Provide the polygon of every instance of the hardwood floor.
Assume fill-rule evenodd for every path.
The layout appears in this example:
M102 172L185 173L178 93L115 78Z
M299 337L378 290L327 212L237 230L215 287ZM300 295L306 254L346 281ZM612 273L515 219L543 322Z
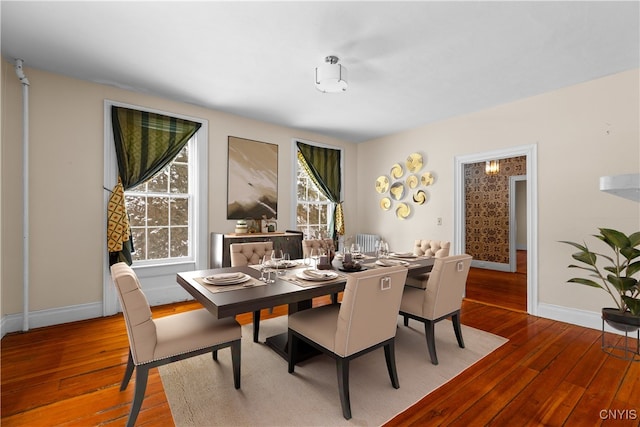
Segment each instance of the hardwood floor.
M516 272L512 273L476 268L471 268L467 282L466 293L466 299L490 305L526 312L527 308L527 251L518 250L517 255Z
M467 300L463 303L462 318L463 324L507 337L509 342L389 422L387 426L426 425L478 426L483 425L508 426L594 426L598 425L637 426L640 418L640 363L627 362L608 356L600 350L600 331L527 315L521 311ZM128 343L122 315L109 317L37 329L24 333L9 334L1 340L1 425L6 426L121 426L125 423L133 396L134 380L124 392L118 391L127 358ZM157 368L150 373L146 395L137 426L167 426L173 423ZM196 302L189 302L153 308L154 317L201 307ZM277 307L271 315L263 310L263 318L286 314L286 307ZM241 323L251 323L249 314L238 317ZM607 334L607 340L620 340L620 336ZM316 305L327 303L329 298L315 300ZM602 414L619 419L602 421ZM425 363L429 363L425 346Z

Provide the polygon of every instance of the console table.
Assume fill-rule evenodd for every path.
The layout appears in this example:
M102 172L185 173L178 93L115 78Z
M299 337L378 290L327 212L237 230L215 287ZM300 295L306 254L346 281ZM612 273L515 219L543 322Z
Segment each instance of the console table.
M302 243L303 233L283 232L259 233L246 233L242 234L230 233L220 233L212 232L210 238L210 253L209 268L215 268L230 267L230 244L235 243L241 243L267 241L272 241L274 248L280 249L290 254L291 259L298 259L302 258Z

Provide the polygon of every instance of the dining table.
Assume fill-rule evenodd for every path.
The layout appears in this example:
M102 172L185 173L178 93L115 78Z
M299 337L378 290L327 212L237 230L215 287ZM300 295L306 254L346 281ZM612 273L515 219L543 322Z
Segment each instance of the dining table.
M261 274L259 266L249 266L229 267L181 272L177 273L177 281L193 298L199 302L216 318L232 317L240 314L287 304L289 315L299 311L312 308L312 298L336 294L344 290L349 276L355 272L342 271L342 259L337 255L330 264L319 270L313 265L308 265L302 260L292 260L284 268L280 268L272 284L260 280ZM383 268L387 265L402 264L408 268L408 275L417 275L431 271L433 264L433 258L403 255L396 257L390 256L380 260L374 254L363 254L358 261L362 270L377 268ZM287 331L267 338L265 343L288 361L287 346ZM312 349L304 349L295 359L300 360L311 356ZM239 283L224 282L226 278L243 276ZM327 278L315 279L316 272L326 272ZM259 319L254 319L254 331L258 330ZM314 271L305 273L305 269Z

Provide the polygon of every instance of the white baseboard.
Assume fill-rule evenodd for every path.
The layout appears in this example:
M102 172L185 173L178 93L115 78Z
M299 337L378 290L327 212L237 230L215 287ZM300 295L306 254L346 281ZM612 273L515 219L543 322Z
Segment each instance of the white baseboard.
M510 272L510 268L509 264L478 260L471 260L471 267L495 270L497 271Z
M95 318L103 317L103 306L102 302L91 303L65 307L29 312L29 329L37 328ZM185 301L193 299L189 294L180 287L173 286L166 288L157 288L146 290L145 294L151 306L162 305L177 302ZM22 331L23 327L23 315L21 313L3 316L0 322L0 327L1 337L3 337L8 333Z
M538 316L554 320L572 324L589 328L601 331L603 323L602 321L601 312L595 312L582 310L549 304L542 303L538 305ZM624 332L612 328L605 323L605 331L622 335L624 335Z

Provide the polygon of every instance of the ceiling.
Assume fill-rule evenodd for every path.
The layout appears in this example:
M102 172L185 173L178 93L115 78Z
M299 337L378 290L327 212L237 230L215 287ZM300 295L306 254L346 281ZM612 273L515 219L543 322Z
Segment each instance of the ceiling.
M360 142L631 69L640 67L640 5L639 1L539 2L423 2L334 2L201 1L83 2L17 2L4 0L0 3L2 56L8 60L23 59L27 72L29 67L189 103L258 120L356 142ZM323 94L314 88L314 67L323 63L326 55L336 55L348 70L349 89L343 94Z

